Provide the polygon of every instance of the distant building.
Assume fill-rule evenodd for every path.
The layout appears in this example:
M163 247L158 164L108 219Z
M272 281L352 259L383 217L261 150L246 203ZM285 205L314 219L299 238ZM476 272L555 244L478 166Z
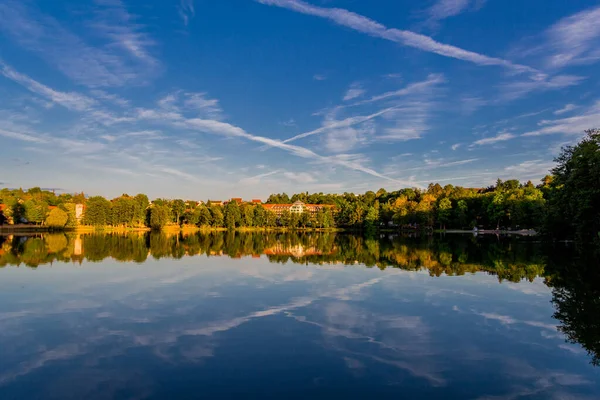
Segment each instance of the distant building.
M215 205L219 206L223 206L224 205L223 201L219 200L208 200L208 202L207 202L209 206Z
M279 217L283 212L287 210L291 213L300 214L304 212L315 214L320 210L332 209L336 206L331 205L317 204L306 204L300 201L297 201L292 204L262 204L262 207L274 213Z

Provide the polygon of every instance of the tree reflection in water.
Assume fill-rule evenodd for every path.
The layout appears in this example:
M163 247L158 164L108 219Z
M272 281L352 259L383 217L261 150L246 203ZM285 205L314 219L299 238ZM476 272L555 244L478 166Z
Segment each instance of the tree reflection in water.
M11 236L0 236L0 267L24 265L32 269L56 262L98 262L110 257L116 261L143 263L148 257L180 259L184 257L203 256L207 257L226 256L233 258L252 257L266 257L271 262L283 264L290 262L317 266L330 264L347 265L362 265L381 269L394 268L413 271L427 270L431 276L452 275L481 272L497 276L499 281L519 282L524 279L530 281L540 276L552 290L552 301L556 309L554 316L560 323L560 329L569 341L580 344L588 351L595 366L600 364L600 258L597 253L589 250L578 251L564 247L549 250L539 243L530 240L513 238L488 238L448 235L444 237L431 236L421 237L383 236L371 237L330 233L221 232L175 235L154 232L123 234L46 234L33 237Z

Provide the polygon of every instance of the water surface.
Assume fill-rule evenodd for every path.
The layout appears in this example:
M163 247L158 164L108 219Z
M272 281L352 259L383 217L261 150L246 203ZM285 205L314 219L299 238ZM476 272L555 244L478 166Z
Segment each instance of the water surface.
M528 240L460 236L409 238L383 236L374 238L328 234L212 234L208 235L168 236L159 234L111 235L0 237L0 399L69 398L412 398L501 399L596 398L600 396L599 374L596 366L598 293L586 280L565 276L539 244Z

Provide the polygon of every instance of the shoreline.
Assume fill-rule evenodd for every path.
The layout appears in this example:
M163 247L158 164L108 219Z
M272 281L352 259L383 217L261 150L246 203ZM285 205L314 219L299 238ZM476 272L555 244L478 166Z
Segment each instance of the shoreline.
M62 232L79 234L86 233L123 233L152 232L151 228L145 227L81 226L70 228L56 229L45 226L25 225L0 225L0 234L54 233L58 233ZM188 225L177 226L175 225L169 225L162 228L160 232L172 234L177 233L187 234L199 232L205 233L214 232L225 232L229 231L242 232L350 232L359 233L364 231L356 230L350 230L343 228L298 228L276 227L242 227L231 229L220 227L200 227ZM427 232L432 233L464 234L487 235L507 235L530 236L537 236L539 233L532 229L516 230L480 230L476 231L470 230L453 229L439 230L424 230L422 229L412 230L381 228L375 231L382 233L423 233Z

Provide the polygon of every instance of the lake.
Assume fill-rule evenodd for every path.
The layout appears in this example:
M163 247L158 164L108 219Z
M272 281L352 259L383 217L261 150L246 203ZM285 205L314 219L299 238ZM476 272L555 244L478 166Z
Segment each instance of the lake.
M600 351L600 295L595 261L577 254L565 244L549 248L533 238L487 237L464 235L409 237L386 235L367 237L329 233L223 233L175 235L141 233L125 235L48 234L29 237L0 236L0 399L21 399L316 398L437 399L594 399L600 397L598 358Z

